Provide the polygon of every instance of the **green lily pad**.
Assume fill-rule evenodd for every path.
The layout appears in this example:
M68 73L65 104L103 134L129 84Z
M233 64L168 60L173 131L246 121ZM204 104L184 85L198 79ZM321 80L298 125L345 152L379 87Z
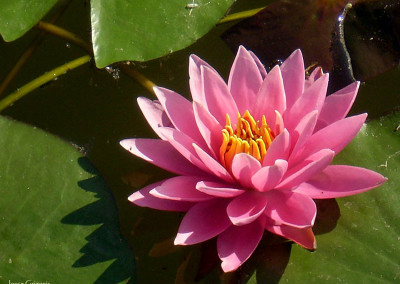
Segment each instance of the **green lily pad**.
M160 1L156 0L141 1L107 0L91 0L92 39L97 67L101 68L114 62L126 60L144 61L163 56L188 46L207 33L224 15L234 0L189 0L185 1L179 0Z
M36 24L55 4L57 0L14 0L10 1L0 1L0 33L5 41L12 41L20 37L24 34Z
M120 235L117 212L113 199L104 181L86 158L73 147L58 138L32 127L0 117L0 195L0 283L31 281L35 282L64 283L118 283L128 280L133 276L134 266L133 255L127 243Z
M336 157L334 161L339 164L349 164L368 168L379 172L388 178L387 184L368 192L359 195L337 199L341 214L336 227L328 233L317 236L318 249L314 252L310 252L296 245L292 246L290 259L280 282L286 283L396 283L400 281L400 215L397 210L400 206L400 194L399 190L400 178L400 132L395 130L400 122L400 112L384 118L368 123L346 149Z

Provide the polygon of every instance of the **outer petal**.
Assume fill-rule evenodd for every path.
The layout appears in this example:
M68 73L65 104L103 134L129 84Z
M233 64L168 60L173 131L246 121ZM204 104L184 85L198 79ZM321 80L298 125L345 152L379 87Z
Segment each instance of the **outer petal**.
M254 103L256 96L261 85L263 80L262 79L259 68L251 55L243 46L240 46L230 72L228 83L228 87L238 107L239 112L243 113L251 107Z
M232 172L236 180L245 187L250 188L254 187L252 186L251 180L252 176L261 168L261 165L259 161L253 157L247 154L243 153L239 153L234 156L232 163Z
M304 228L313 226L315 220L316 214L316 207L315 203L311 198L306 195L294 192L288 191L284 191L272 190L267 193L268 202L265 210L265 214L270 218L275 221L276 224L283 224L294 227L299 228Z
M158 136L162 139L164 139L157 129L160 127L173 127L172 123L168 117L161 104L157 101L153 101L144 97L138 97L137 100L139 106L142 112L149 124Z
M229 204L227 208L227 213L230 219L233 224L239 226L251 223L259 217L263 213L265 208L267 204L267 199L265 195L261 193L253 191L247 191L233 200Z
M255 188L259 191L264 192L272 189L279 183L286 172L288 165L287 161L279 159L276 160L274 165L268 166L263 167L259 170L251 177L251 181Z
M286 160L288 159L291 147L290 134L285 128L282 133L281 133L274 139L267 152L264 158L263 165L264 166L269 166L274 164L277 159L281 159Z
M121 141L120 142L121 146L133 154L159 167L171 172L181 175L202 175L202 172L198 168L194 166L173 148L169 142L157 139L126 139Z
M221 126L217 120L201 105L194 101L193 105L194 113L198 128L212 154L215 159L219 153L219 149L222 143L222 130L225 126Z
M326 98L320 114L318 120L317 127L316 131L324 127L344 118L348 113L350 109L353 104L357 94L359 88L360 82L355 82L342 89L330 95Z
M301 51L297 49L288 57L280 67L282 74L287 103L287 107L289 108L296 102L298 98L302 95L304 86L305 78L305 72L303 58Z
M200 169L206 172L210 172L209 170L198 157L193 147L194 140L183 133L176 130L172 128L161 128L159 131L178 152L184 157L189 160L192 164L196 166Z
M232 185L225 183L218 182L204 181L199 181L196 186L197 190L198 190L212 196L218 197L229 198L235 197L244 193L246 191L245 190L235 187Z
M162 199L152 196L149 192L160 185L165 181L161 181L150 185L134 193L128 197L128 200L137 205L143 207L149 207L154 209L170 211L187 211L195 204L191 202L178 201Z
M268 74L261 86L256 99L255 104L253 108L254 117L261 120L262 115L265 115L268 124L272 126L275 122L275 110L282 114L286 111L286 99L281 72L278 66L275 66Z
M323 149L307 158L288 170L283 180L276 188L282 189L283 188L293 188L301 183L306 181L326 168L331 162L335 154L336 153L328 149Z
M315 110L320 111L323 105L325 99L329 78L329 74L325 74L320 78L311 86L307 89L304 93L294 104L291 108L287 110L284 116L285 126L289 131L294 128L297 124L299 119L303 117L310 112Z
M216 72L209 64L201 59L195 55L191 55L189 59L189 76L190 78L189 83L192 96L193 100L201 104L205 104L206 102L204 96L203 89L203 85L201 73L201 66L206 66Z
M197 182L201 179L199 177L185 176L178 176L169 179L165 181L159 186L151 190L150 194L154 196L162 199L182 201L199 202L211 199L213 197L197 190L196 187Z
M311 136L308 140L305 146L303 151L300 155L296 160L302 159L302 158L307 156L320 150L326 148L333 150L336 154L340 152L356 135L360 130L367 117L367 113L355 116L349 117L338 121L322 129Z
M214 199L202 202L195 205L190 209L184 217L181 223L176 237L174 243L176 245L189 245L199 243L215 237L227 229L231 224L231 223L226 213L226 206L230 199Z
M218 236L217 244L217 248L219 256L222 261L222 269L226 272L234 271L249 258L256 248L262 238L264 231L265 218L262 216L255 221L249 224L242 226L232 226Z
M204 145L204 141L198 130L193 111L192 103L177 93L173 91L163 88L157 87L153 87L154 91L156 95L167 114L172 123L176 129L184 133L189 136L196 141L196 143L200 145Z
M205 66L201 66L201 73L203 81L203 90L207 108L210 113L214 116L221 125L225 125L226 118L226 114L229 114L231 118L237 118L238 109L236 104L231 94L230 93L226 84L219 74L211 69Z
M193 146L198 156L203 163L215 176L224 180L230 183L234 183L234 180L227 170L219 163L208 154L202 149L195 144L193 144Z
M307 249L314 250L317 248L315 236L314 235L311 228L302 228L304 229L296 228L284 225L276 226L270 225L266 225L265 228L269 231L273 233L284 237L293 241Z
M315 176L310 180L300 185L295 191L309 196L314 199L318 199L335 198L358 194L379 186L384 183L387 179L378 173L364 168L342 165L330 165L321 173Z

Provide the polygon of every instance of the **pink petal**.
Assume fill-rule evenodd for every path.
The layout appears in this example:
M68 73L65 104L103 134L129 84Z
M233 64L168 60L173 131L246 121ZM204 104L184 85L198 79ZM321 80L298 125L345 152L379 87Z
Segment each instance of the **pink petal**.
M289 156L291 146L290 139L290 135L289 133L285 128L282 133L281 133L275 138L267 151L263 161L263 166L269 166L274 165L275 161L279 159L287 160Z
M305 84L304 89L305 90L309 87L324 74L322 68L320 67L316 67L312 72L309 77L305 80Z
M267 73L264 67L264 66L257 56L251 51L248 51L252 57L256 64L258 68L262 78L263 80L267 75Z
M261 168L261 165L259 161L253 157L247 154L243 153L239 153L234 156L232 163L232 173L238 182L244 186L244 187L251 188L253 187L251 181L252 176Z
M201 105L194 101L193 105L195 118L197 123L198 128L212 154L214 158L217 158L219 154L219 149L222 143L222 129L224 129L224 126L221 126L217 120Z
M276 188L282 189L283 188L291 188L296 186L301 183L306 181L326 168L331 162L335 154L336 153L328 149L323 149L311 155L307 158L303 160L295 166L289 169L286 174L282 181Z
M265 115L267 122L270 126L273 126L275 121L275 110L282 114L283 114L286 108L286 99L285 92L283 84L281 72L279 67L275 66L268 74L264 80L261 86L256 99L253 112L254 112L253 116L257 119L261 119L262 115Z
M301 51L297 49L288 57L280 67L281 71L286 95L287 105L288 108L292 107L292 106L302 94L303 92L305 77L305 72L303 58Z
M305 157L322 149L327 148L333 150L337 154L353 139L360 130L367 117L367 114L362 114L350 117L337 121L330 125L313 134L308 140L305 146L303 151L297 159L302 159L302 157Z
M265 218L262 216L255 221L249 224L241 226L231 226L225 231L218 236L217 245L218 254L223 263L221 265L224 272L234 271L248 259L254 251L262 238L264 231Z
M194 166L180 154L179 154L169 142L157 139L126 139L121 141L120 142L121 146L133 154L165 170L181 175L198 175L203 174L198 168Z
M189 245L199 243L215 237L227 229L227 228L232 225L226 213L226 207L230 199L217 199L219 198L199 203L193 206L185 215L181 223L176 237L174 243L176 245Z
M301 184L295 191L309 196L314 199L336 198L358 194L369 190L379 186L384 183L387 179L378 173L364 168L342 165L330 165L321 173L306 182Z
M250 53L242 46L240 46L230 72L228 83L228 88L230 92L238 107L240 113L243 113L251 107L254 103L257 94L260 87L262 83L262 78L257 64L254 60Z
M156 197L163 199L182 201L197 202L208 200L214 197L201 192L196 189L196 185L200 178L191 176L178 176L169 179L165 181L159 186L150 191L150 194Z
M197 190L198 190L212 196L218 197L229 198L235 197L245 192L245 190L237 188L236 188L232 185L224 183L207 181L199 181L196 186Z
M227 170L219 163L202 149L195 144L193 144L193 146L198 156L203 163L215 176L224 180L230 183L234 183L234 180Z
M161 135L158 130L159 127L173 127L172 123L168 117L161 104L157 101L153 101L144 97L140 97L136 99L141 110L147 121L157 135L162 139L164 139Z
M304 145L312 134L316 124L318 116L318 112L316 111L312 111L306 115L301 119L299 123L291 133L291 141L293 149L292 148L291 157L289 158L295 157L300 150L302 150ZM289 161L291 162L291 158Z
M251 223L259 217L263 213L265 208L267 204L267 199L265 195L261 193L254 191L246 191L246 192L232 200L229 204L227 208L227 213L230 219L233 224L239 226Z
M264 192L272 189L279 183L286 172L288 165L287 161L279 159L276 160L274 165L268 166L263 167L259 170L251 177L251 181L255 188L259 191Z
M160 210L173 211L186 211L190 209L195 203L183 201L177 201L162 199L152 196L149 192L160 185L165 181L161 181L150 185L134 193L128 197L128 200L137 205L143 207L147 207Z
M317 248L315 236L314 235L311 228L296 228L284 225L276 226L270 225L266 225L265 228L269 231L273 233L284 237L293 241L307 249L314 250Z
M355 82L327 97L321 110L318 120L317 129L316 131L324 127L344 118L348 113L356 97L360 83L359 82Z
M204 97L203 88L203 82L201 74L201 66L206 66L211 69L214 70L210 65L195 55L191 55L189 58L189 76L190 78L189 83L192 96L193 100L201 104L205 104L206 102Z
M210 172L209 170L198 157L193 147L194 140L183 133L175 129L171 128L160 128L160 132L177 151L191 163L203 171Z
M298 228L304 228L313 226L315 220L316 214L316 207L315 203L311 198L306 195L299 193L288 191L271 190L267 193L267 197L268 201L267 205L265 209L265 214L270 218L275 221L276 224L283 224Z
M309 87L299 99L294 103L293 107L287 110L284 116L285 126L290 132L298 123L299 119L303 117L307 114L315 110L320 111L323 105L326 95L327 88L329 79L329 74L325 74L316 81L313 85Z
M283 118L281 114L276 109L275 112L275 129L273 130L276 136L283 132L284 128L285 130Z
M154 87L154 91L156 95L167 114L172 123L176 129L184 133L192 138L197 144L202 145L204 144L204 141L198 130L193 111L192 103L177 93L173 91L163 88L158 87Z
M201 71L203 82L203 90L207 108L210 113L214 116L221 125L225 125L226 121L226 114L228 114L232 119L237 117L238 109L236 104L233 98L228 89L227 85L217 72L205 66L201 66Z

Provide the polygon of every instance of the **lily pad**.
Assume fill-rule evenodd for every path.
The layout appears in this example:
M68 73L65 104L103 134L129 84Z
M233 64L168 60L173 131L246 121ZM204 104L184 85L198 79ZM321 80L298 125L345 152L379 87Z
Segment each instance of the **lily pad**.
M119 283L127 280L134 276L134 259L128 243L120 236L117 212L113 199L104 181L85 157L69 144L56 137L29 126L0 117L0 195L0 275L0 280L6 282L23 282L30 280L34 282L65 283Z
M189 0L185 1L179 0L160 1L156 0L141 1L107 0L91 0L91 7L92 37L95 57L97 67L101 68L114 62L126 60L147 61L173 52L188 46L207 33L224 15L234 0Z
M58 0L32 0L28 1L22 0L15 0L11 1L0 1L0 33L6 41L12 41L20 37L24 34L36 24L55 4Z
M387 183L380 187L362 194L350 197L337 199L341 213L336 228L328 233L317 236L318 247L315 252L310 252L296 245L292 246L290 259L281 279L281 283L394 283L400 280L400 265L399 261L400 249L400 216L397 211L400 206L399 184L400 180L400 135L399 131L394 131L400 122L400 112L385 118L368 123L346 149L336 157L335 163L357 165L378 171L389 179Z

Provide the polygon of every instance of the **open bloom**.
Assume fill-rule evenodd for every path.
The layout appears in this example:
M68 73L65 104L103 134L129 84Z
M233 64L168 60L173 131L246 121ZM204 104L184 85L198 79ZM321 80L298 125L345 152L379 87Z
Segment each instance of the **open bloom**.
M381 185L386 179L378 173L362 168L343 165L329 165L335 155L351 141L361 128L367 115L363 114L345 118L355 98L359 85L358 81L326 97L329 74L324 74L319 67L306 78L302 54L298 49L280 66L275 66L268 74L256 56L240 46L232 67L227 84L213 68L196 56L192 55L189 64L190 86L193 102L170 90L158 87L154 89L158 99L154 101L139 97L138 102L145 117L160 139L128 139L121 141L121 145L133 154L162 168L179 175L150 185L132 194L128 199L135 204L160 210L187 211L181 223L175 241L176 245L190 245L217 237L217 250L225 272L236 270L254 251L266 230L289 239L308 249L316 249L316 242L312 229L316 215L315 199L334 198L360 193Z

